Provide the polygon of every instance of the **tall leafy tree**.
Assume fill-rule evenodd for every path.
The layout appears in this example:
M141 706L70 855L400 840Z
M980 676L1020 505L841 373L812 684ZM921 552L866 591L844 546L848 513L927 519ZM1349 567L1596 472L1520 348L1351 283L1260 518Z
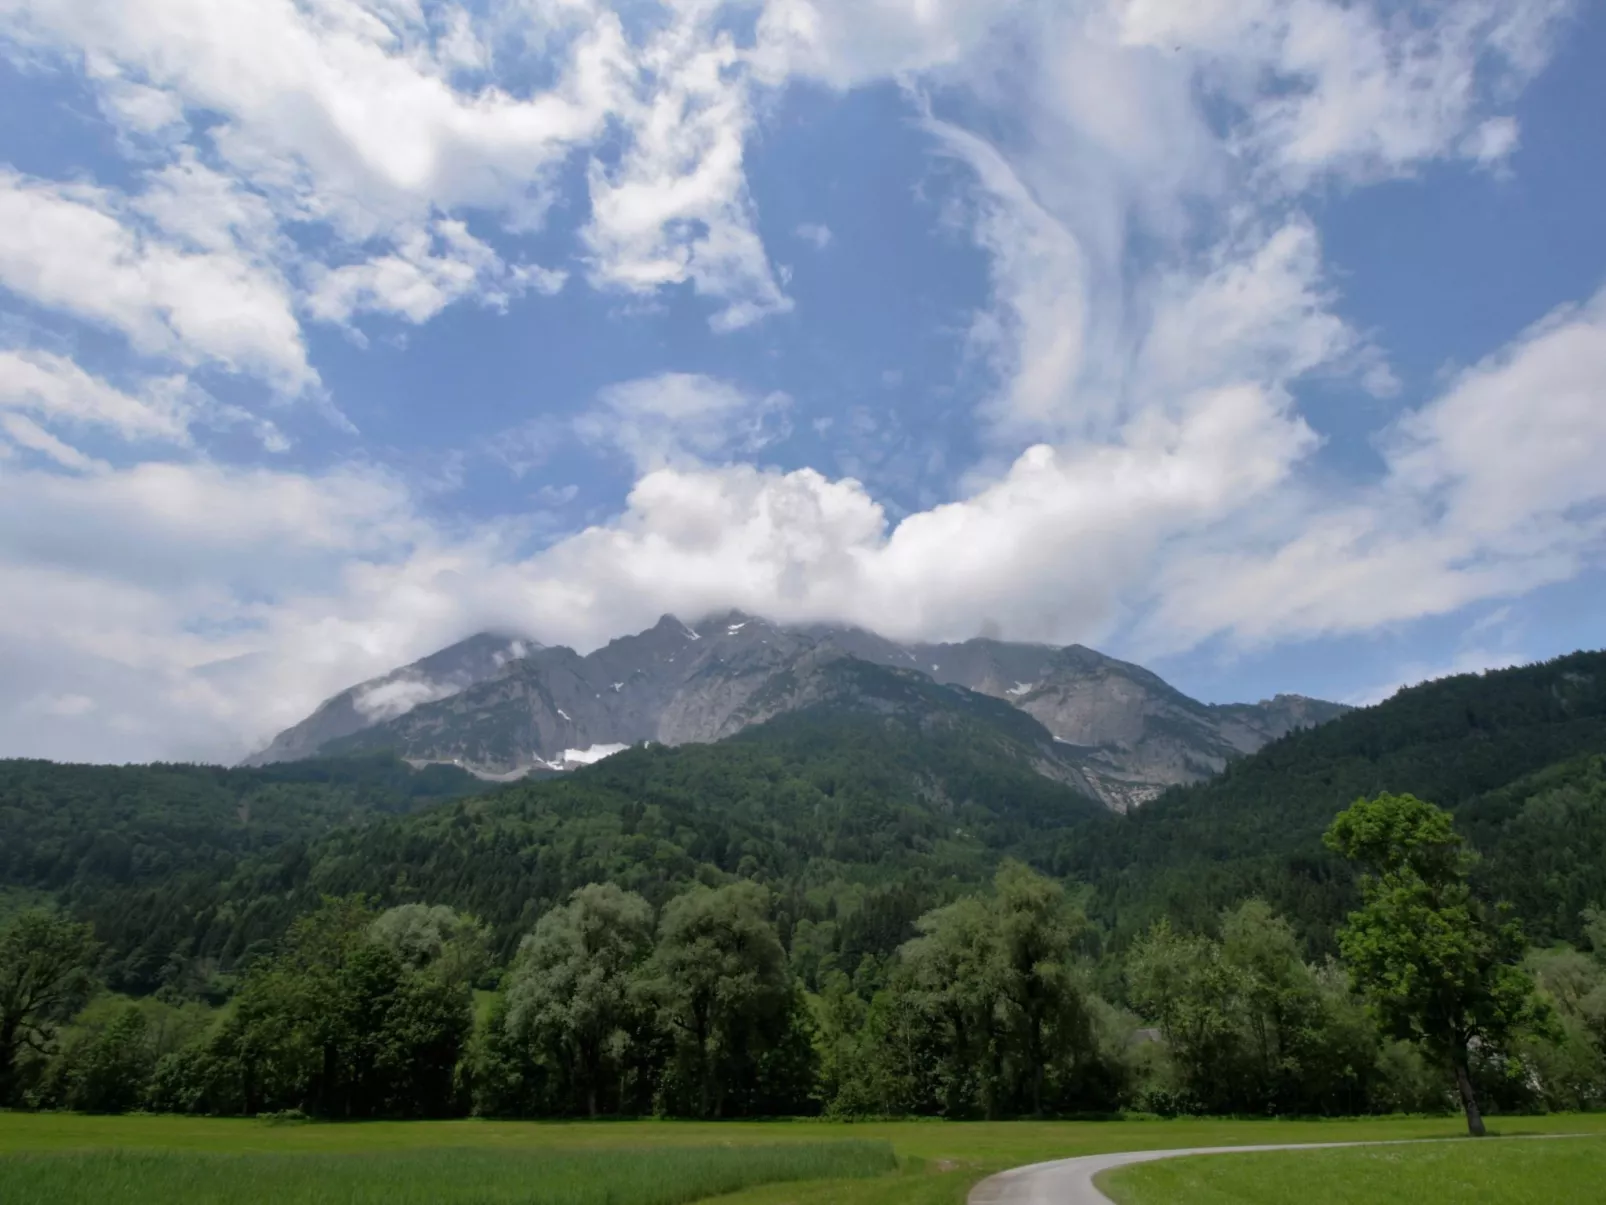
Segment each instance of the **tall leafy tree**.
M1065 1063L1073 1064L1089 1043L1089 1019L1070 964L1075 942L1085 926L1085 917L1068 902L1062 886L1018 862L1008 861L997 871L993 904L1001 965L1000 981L1010 1030L1010 1053L1034 1115L1043 1114L1045 1082L1053 1069Z
M767 1057L784 1049L801 1012L781 942L769 919L770 893L754 882L740 881L718 889L697 886L668 902L660 922L658 944L646 973L644 988L657 1003L662 1025L674 1040L676 1074L698 1117L724 1116L734 1096L756 1096L762 1087L762 1074Z
M1448 812L1411 795L1385 795L1358 801L1338 816L1324 836L1327 846L1363 868L1361 905L1337 934L1343 958L1384 1028L1399 1037L1421 1042L1453 1076L1471 1135L1481 1136L1486 1129L1470 1072L1473 1050L1499 1051L1520 1028L1539 1019L1531 978L1519 965L1525 946L1519 927L1495 918L1472 894L1468 877L1476 859L1455 830Z
M360 898L331 899L293 925L277 953L251 970L228 1019L195 1072L208 1081L205 1093L188 1094L173 1085L168 1092L230 1102L228 1108L253 1112L294 1107L332 1117L441 1115L452 1109L455 1067L473 1022L470 982L449 972L447 961L409 963L392 943L372 936L376 918Z
M1163 918L1135 945L1127 960L1126 971L1131 1001L1148 1018L1157 1024L1181 1081L1181 1089L1193 1098L1186 1103L1212 1108L1230 1102L1237 1079L1243 975L1224 957L1220 944L1203 935L1181 933Z
M532 933L523 940L506 989L504 1027L509 1038L552 1070L570 1109L578 1104L593 1118L610 1083L617 1088L627 1050L639 1026L641 1007L633 980L652 948L653 914L646 900L613 884L595 884L577 889L566 904L543 915Z
M873 1000L866 1023L872 1036L863 1055L864 1073L854 1087L859 1096L882 1096L884 1109L934 1108L954 1117L978 1111L991 1118L1020 1109L1041 1115L1054 1089L1064 1094L1092 1044L1090 1015L1070 961L1084 921L1059 884L1017 862L1006 861L996 873L991 895L967 897L927 913L916 922L917 936L900 949L887 989Z
M978 1108L991 1118L1004 1108L1001 1088L1004 1041L1001 1003L1002 975L995 915L986 900L972 895L930 912L917 920L918 936L901 948L884 1007L876 1010L885 1021L920 1022L928 1034L920 1044L930 1047L933 1057L926 1071L927 1088L921 1092L949 1116L962 1116Z
M71 1018L85 1002L95 986L92 969L98 950L90 927L40 909L21 913L0 931L0 1105L13 1104L18 1088L18 1064L24 1053L47 1055L60 1025Z
M477 919L448 906L411 903L390 908L375 918L368 930L368 937L392 950L406 967L416 970L430 969L437 976L455 983L474 984L490 969L489 929Z

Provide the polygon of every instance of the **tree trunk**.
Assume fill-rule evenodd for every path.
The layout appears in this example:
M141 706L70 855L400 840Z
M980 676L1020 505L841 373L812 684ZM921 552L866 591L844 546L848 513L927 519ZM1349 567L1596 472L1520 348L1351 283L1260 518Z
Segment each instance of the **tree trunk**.
M1032 1082L1033 1112L1035 1117L1042 1118L1043 1112L1044 1061L1042 1049L1041 1019L1034 1014L1031 1023L1030 1056L1032 1063Z
M3 1025L0 1025L0 1107L5 1107L11 1104L10 1098L19 1042L19 1022L11 1017L7 1017Z
M1483 1137L1486 1132L1485 1126L1470 1077L1465 1053L1458 1053L1454 1060L1454 1070L1458 1090L1466 1116L1469 1134L1475 1137Z

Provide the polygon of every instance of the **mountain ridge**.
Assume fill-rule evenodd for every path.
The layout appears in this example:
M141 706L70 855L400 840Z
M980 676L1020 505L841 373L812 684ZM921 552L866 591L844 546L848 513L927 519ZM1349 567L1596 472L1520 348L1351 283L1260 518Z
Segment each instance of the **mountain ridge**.
M649 629L617 638L588 654L486 632L336 695L246 763L389 749L417 764L447 761L492 780L570 768L627 746L649 741L672 745L718 741L810 699L804 679L827 659L843 657L919 675L937 686L985 695L1034 718L1064 750L1043 762L1050 772L1119 811L1142 804L1170 786L1202 780L1291 730L1343 715L1345 706L1286 694L1256 703L1209 705L1193 700L1150 671L1081 646L1022 644L979 638L957 644L899 643L860 628L825 624L782 625L738 611L725 611L690 624L668 613Z

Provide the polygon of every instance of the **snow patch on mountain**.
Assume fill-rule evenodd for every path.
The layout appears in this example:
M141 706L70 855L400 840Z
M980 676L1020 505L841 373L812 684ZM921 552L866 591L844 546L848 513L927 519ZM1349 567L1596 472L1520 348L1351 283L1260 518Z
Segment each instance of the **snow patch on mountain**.
M620 743L596 744L583 749L565 749L556 761L567 767L593 764L625 750L631 746Z

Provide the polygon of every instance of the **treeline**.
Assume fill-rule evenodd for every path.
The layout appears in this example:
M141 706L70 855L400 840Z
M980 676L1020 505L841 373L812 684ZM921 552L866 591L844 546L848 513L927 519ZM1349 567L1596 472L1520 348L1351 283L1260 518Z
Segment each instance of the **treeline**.
M294 1112L323 1117L891 1115L1010 1117L1141 1111L1160 1113L1342 1114L1452 1109L1462 1074L1483 1105L1503 1110L1595 1108L1606 1095L1606 916L1583 916L1589 951L1559 945L1527 950L1509 922L1470 893L1472 858L1442 812L1407 797L1382 797L1333 826L1332 849L1366 869L1364 902L1342 931L1345 962L1307 959L1290 922L1256 899L1228 908L1205 933L1158 922L1120 957L1097 955L1077 896L1019 862L1005 862L989 887L919 915L913 936L884 961L863 959L854 973L827 963L812 989L800 971L799 931L776 926L778 896L753 880L691 886L658 905L613 883L585 884L534 922L505 966L495 966L487 926L451 907L413 903L377 910L358 897L332 898L294 922L274 949L250 961L220 1006L168 989L141 1000L107 994L96 981L97 947L90 926L45 911L20 914L0 935L0 1102L14 1106L249 1115ZM1449 979L1461 994L1417 1002L1386 984Z

